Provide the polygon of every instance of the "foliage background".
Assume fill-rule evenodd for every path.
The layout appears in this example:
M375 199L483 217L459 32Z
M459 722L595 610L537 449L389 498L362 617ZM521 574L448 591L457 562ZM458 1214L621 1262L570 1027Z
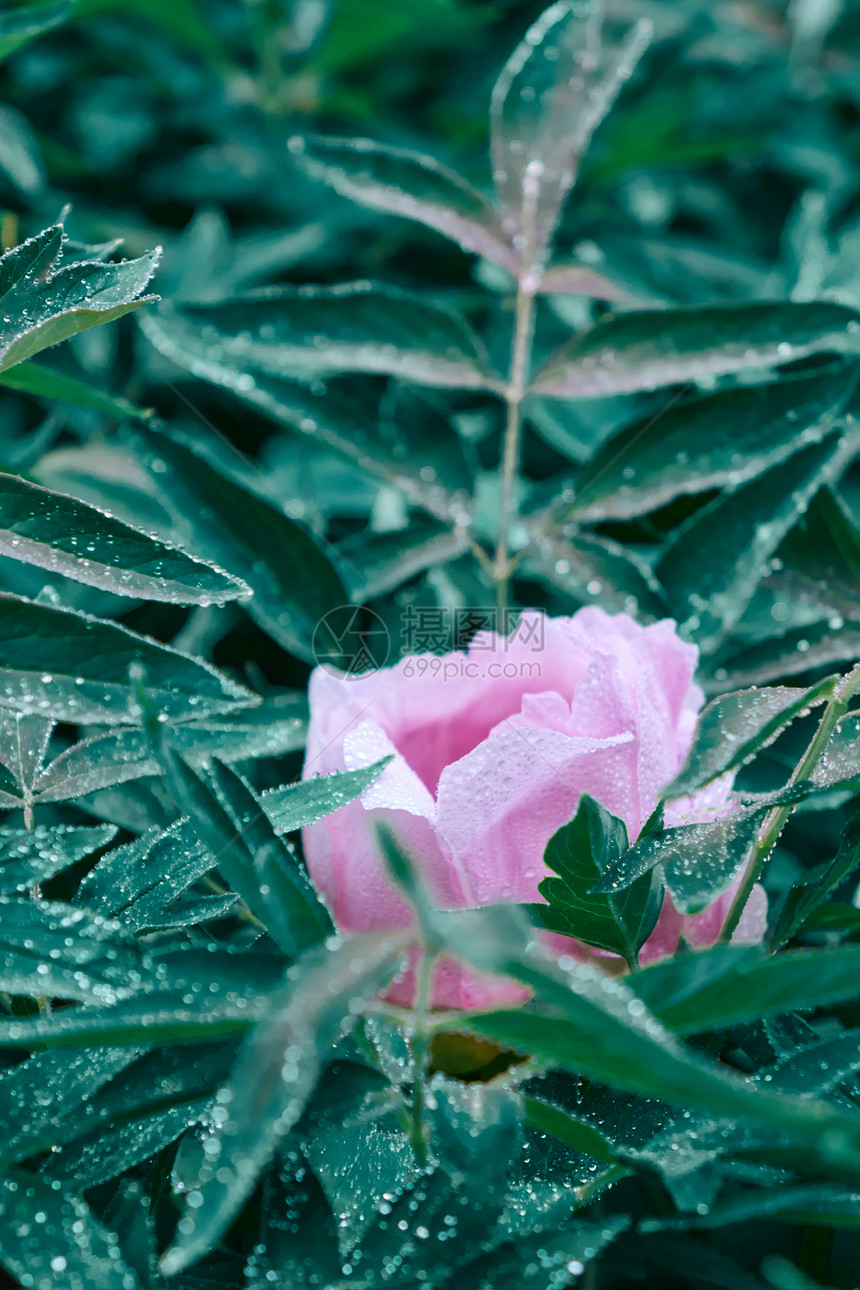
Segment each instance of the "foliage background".
M712 695L768 686L718 710L689 774L701 780L759 749L741 779L754 823L786 824L767 871L776 958L722 948L630 976L629 986L574 987L530 959L519 922L424 918L425 937L532 984L534 1009L469 1021L470 1033L532 1055L518 1067L443 1027L430 1049L431 1091L422 1099L428 1037L413 1020L378 1013L339 1036L356 995L372 1000L401 943L314 950L327 918L301 880L297 828L362 788L358 781L305 797L285 789L300 773L307 680L318 618L345 601L371 607L399 646L406 610L491 608L504 408L496 373L507 372L515 304L511 277L422 225L351 202L309 174L294 136L358 136L431 155L488 191L487 106L497 74L541 5L367 0L77 0L73 5L9 6L0 18L0 237L7 250L65 217L64 264L164 252L153 287L164 301L0 372L0 589L19 600L2 601L3 825L1 1262L11 1285L109 1287L533 1286L852 1287L858 1259L858 914L855 907L857 726L850 716L800 789L783 790L824 710L835 721L850 700L818 682L860 656L860 488L855 417L860 290L860 8L854 0L608 2L609 32L648 17L656 37L587 151L554 245L576 288L546 291L537 311L533 372L576 333L588 337L526 401L510 602L568 614L581 602L679 621L702 648L702 680ZM339 345L283 291L266 317L232 301L251 287L383 281L419 298L393 317L377 296ZM212 562L253 587L254 597L166 549L128 549L86 510L43 513L39 533L13 476L82 500ZM750 836L670 838L710 896L726 885ZM216 674L82 625L71 610L116 622L217 665ZM108 286L125 314L145 286L119 265ZM482 340L451 336L439 308L462 315ZM3 323L25 334L31 281ZM448 382L428 375L441 355L460 367ZM261 708L241 708L241 685L264 697ZM33 18L32 39L2 43ZM286 1045L299 1075L280 1078ZM668 1030L647 1029L642 1001Z

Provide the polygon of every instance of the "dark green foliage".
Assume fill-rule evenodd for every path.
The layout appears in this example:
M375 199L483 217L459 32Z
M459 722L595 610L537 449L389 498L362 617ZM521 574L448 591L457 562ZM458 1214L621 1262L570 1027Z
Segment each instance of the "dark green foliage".
M860 8L855 0L607 1L601 44L598 3L464 0L213 0L13 0L0 17L0 810L0 1277L34 1290L560 1290L579 1283L593 1290L852 1290L860 1257L860 814L860 677L840 678L860 657ZM353 633L380 664L412 651L402 627L414 610L448 623L474 609L473 627L427 646L438 654L459 646L497 602L567 615L585 603L652 621L671 615L701 651L698 679L709 694L686 760L638 838L587 793L547 846L540 905L440 911L395 831L380 829L379 846L415 915L412 926L348 937L308 876L299 833L370 790L390 761L300 780L311 666L354 666ZM665 898L691 916L759 870L771 909L763 945L718 944L638 966ZM423 952L513 984L507 1005L459 1015L394 1006L384 992ZM736 807L715 820L685 799L734 775ZM573 937L585 947L560 960L543 933ZM498 470L521 410L522 441Z

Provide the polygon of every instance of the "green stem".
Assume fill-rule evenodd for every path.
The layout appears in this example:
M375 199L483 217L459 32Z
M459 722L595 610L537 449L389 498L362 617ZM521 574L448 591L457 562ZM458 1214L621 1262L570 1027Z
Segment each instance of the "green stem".
M435 960L433 954L425 948L421 951L416 972L416 984L413 1010L411 1042L413 1061L413 1085L411 1131L411 1142L418 1162L423 1168L427 1160L427 1144L424 1130L425 1086L431 1031L429 1020L432 984Z
M765 864L796 804L790 803L772 808L764 820L755 843L742 880L720 933L719 942L728 942L735 931L754 886L760 877ZM860 689L860 662L835 686L817 729L803 756L795 768L788 782L790 786L810 779L815 767L825 750L838 723L847 711L849 702Z
M494 563L494 575L498 608L502 614L507 606L508 583L510 578L509 550L510 530L517 511L516 487L521 450L522 428L522 407L530 371L535 318L535 297L540 284L541 272L534 265L536 254L535 228L537 204L540 189L536 177L527 176L524 188L523 221L522 233L525 244L522 263L518 278L509 376L504 391L506 418L500 476L499 526Z

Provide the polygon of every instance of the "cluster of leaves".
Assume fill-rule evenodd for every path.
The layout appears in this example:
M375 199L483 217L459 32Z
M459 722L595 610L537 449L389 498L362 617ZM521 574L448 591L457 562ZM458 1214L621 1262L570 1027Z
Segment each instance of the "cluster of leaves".
M852 1286L860 1221L860 914L851 899L859 861L860 715L850 709L857 678L829 674L860 656L858 149L860 16L852 4L614 0L538 7L358 0L196 4L191 0L16 5L0 14L0 238L0 809L0 1138L0 1263L22 1287L408 1287L558 1290L588 1271L601 1286ZM499 600L565 613L591 602L650 621L670 613L702 651L701 677L710 694L688 762L665 794L676 799L735 771L742 805L728 820L666 828L658 811L631 847L622 824L589 798L547 847L546 906L438 913L394 840L380 840L418 915L424 949L521 982L530 1005L462 1016L401 1012L378 1000L409 948L404 933L340 939L302 864L299 830L362 793L382 767L298 783L318 622L347 604L387 626L392 650L452 647L401 635L401 625L468 608L472 630ZM772 907L766 947L719 946L639 967L665 889L687 913L764 872ZM553 962L535 946L535 922L621 957L585 967ZM484 160L486 100L491 100L491 176Z

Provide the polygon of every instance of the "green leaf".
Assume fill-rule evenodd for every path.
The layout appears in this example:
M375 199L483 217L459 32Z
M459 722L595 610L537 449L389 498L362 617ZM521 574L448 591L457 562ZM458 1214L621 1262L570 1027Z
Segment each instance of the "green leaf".
M812 782L822 787L827 787L852 780L860 775L860 713L852 712L840 718L823 754L812 771Z
M211 1249L239 1208L280 1141L297 1122L316 1083L322 1061L337 1035L356 1021L358 1001L373 997L388 980L405 948L409 932L350 937L336 948L320 947L296 966L282 991L272 999L268 1015L250 1035L240 1053L228 1087L219 1094L221 1116L214 1140L218 1147L203 1164L193 1196L202 1196L203 1205L187 1209L175 1242L161 1260L161 1271L166 1277L183 1270Z
M498 1212L504 1202L508 1172L518 1159L523 1143L523 1103L517 1092L499 1085L476 1083L470 1086L436 1075L431 1082L430 1122L435 1152L443 1169L451 1176L461 1193L472 1194L472 1209L481 1208L481 1221L488 1226L493 1208Z
M628 983L665 1025L681 1033L696 1033L758 1020L769 1015L815 1008L857 997L857 973L860 968L860 947L849 946L808 951L789 951L767 958L756 948L722 946L681 956L652 965L631 976Z
M392 375L421 384L462 389L495 389L499 380L490 371L481 343L463 318L422 295L379 284L360 282L335 286L273 287L214 306L187 307L183 314L171 314L144 328L151 335L169 336L168 348L200 338L211 352L214 368L225 362L247 372L308 381L337 372L359 372ZM197 374L207 375L205 360ZM253 386L254 375L247 375L247 385Z
M613 1144L589 1122L541 1099L526 1094L523 1098L526 1126L542 1134L549 1134L576 1151L584 1153L606 1163L616 1163L619 1157Z
M827 1095L860 1069L860 1038L857 1031L849 1031L844 1034L823 1038L817 1035L813 1041L798 1052L792 1053L769 1066L760 1069L752 1077L756 1083L766 1085L769 1090L809 1097Z
M148 966L143 947L121 930L120 926L79 908L59 902L36 901L0 895L0 990L33 997L50 996L94 1003L114 1003L128 998L140 989Z
M662 414L633 421L601 446L576 481L577 496L568 509L579 517L590 519L627 518L656 510L678 497L728 485L734 488L791 456L798 448L825 437L857 384L858 366L853 362L834 372L781 380L761 386L735 388L669 406Z
M607 866L595 888L596 892L607 893L630 888L655 867L660 865L667 886L677 907L683 912L699 912L730 886L747 855L766 811L764 806L752 810L735 811L720 819L701 824L690 824L643 832L631 848Z
M284 929L279 939L282 945L289 942L294 953L310 948L334 930L332 920L292 849L278 836L259 799L236 771L228 765L214 760L209 773L217 794L241 835L258 873L267 925Z
M532 908L542 925L554 932L580 939L587 944L621 955L632 965L636 963L639 950L652 931L660 910L661 894L648 877L627 887L622 895L593 893L593 888L610 865L628 850L627 827L587 794L583 794L573 820L561 828L550 838L544 853L544 862L558 877L543 878L538 889L548 908L537 905Z
M498 216L486 198L457 174L442 165L431 156L388 146L366 139L323 137L297 137L289 140L288 147L296 162L305 173L326 183L343 195L366 207L417 221L459 243L463 250L477 253L514 272L516 263L509 237L505 234Z
M652 1232L673 1226L715 1228L754 1220L760 1223L769 1219L791 1223L798 1227L818 1226L855 1229L860 1223L860 1210L857 1192L822 1183L788 1185L756 1190L746 1189L739 1195L709 1208L709 1213L693 1220L686 1218L679 1222L672 1220L647 1220L642 1229Z
M544 583L588 604L598 597L599 602L608 612L624 612L657 618L664 618L666 611L661 589L648 564L631 548L602 535L582 533L569 538L560 537L557 531L545 530L538 533L525 548L523 570L534 574ZM567 507L563 503L553 518Z
M266 1001L283 979L283 957L276 953L236 951L213 941L200 946L161 949L157 962L150 946L150 973L136 994L103 1007L93 1002L59 1009L51 1017L16 1017L0 1019L0 1048L46 1049L100 1045L146 1047L161 1043L206 1042L246 1031L266 1011ZM141 954L143 946L132 940L131 945Z
M103 1008L94 1006L65 1008L50 1018L37 1017L0 1020L0 1048L37 1050L64 1047L121 1046L176 1042L202 1042L244 1032L263 1014L265 1006L261 997L249 997L247 992L235 992L228 997L207 997L209 982L201 981L197 983L198 996L190 1004L185 994L143 992L132 999Z
M291 958L323 939L331 930L331 919L293 853L276 835L257 798L239 776L224 764L215 762L210 770L215 789L174 752L157 722L148 722L153 748L162 764L170 792L181 812L189 817L195 830L217 861L218 867L261 925L266 928L284 953Z
M650 41L653 29L651 21L642 20L617 44L610 42L609 33L602 31L602 12L598 3L581 5L553 4L535 21L504 67L491 95L491 160L499 203L504 213L504 228L510 227L525 269L544 261L562 209L592 135L614 101Z
M565 1223L561 1231L546 1232L542 1215L538 1209L524 1230L502 1244L494 1251L481 1255L463 1270L473 1285L492 1285L495 1290L551 1290L575 1284L580 1268L584 1270L629 1226L630 1218L624 1214L607 1215L599 1222L588 1222L578 1217L574 1223ZM534 1195L534 1185L530 1184L529 1192Z
M316 776L309 779L264 792L261 797L261 805L278 834L289 833L303 828L330 814L361 795L379 776L390 762L391 758L384 758L370 766L356 770Z
M101 1290L143 1290L135 1272L123 1261L114 1236L95 1217L82 1198L55 1189L52 1182L22 1170L8 1172L0 1184L0 1262L23 1285L46 1287L64 1284L69 1287L97 1287Z
M693 741L682 769L664 792L667 798L684 796L732 769L747 763L755 754L768 746L794 720L830 697L835 682L831 676L806 689L781 686L732 692L712 700L700 714Z
M131 843L115 848L103 855L81 884L76 897L77 903L100 915L121 917L123 927L133 932L163 926L170 906L185 890L211 870L216 864L215 858L198 837L187 819L174 822L165 832L154 827Z
M45 881L110 843L118 831L113 825L100 825L92 827L65 825L38 825L32 829L0 828L0 892L7 894L21 893Z
M393 1093L385 1077L366 1067L350 1067L339 1063L329 1068L299 1127L303 1151L319 1181L334 1214L338 1216L338 1248L343 1261L379 1219L378 1207L386 1204L386 1195L403 1193L421 1173L409 1138L404 1134L401 1121L403 1102L398 1092Z
M856 441L834 433L821 443L808 446L771 471L704 506L675 532L655 571L684 630L694 638L704 652L713 649L736 624L761 579L763 566L823 484L834 480L856 451Z
M141 719L130 690L129 667L137 664L145 669L148 690L158 710L171 718L223 713L252 704L257 697L208 664L135 633L115 623L2 593L0 602L0 706L72 723L135 724Z
M860 816L854 815L848 822L842 832L836 856L829 862L817 867L789 890L771 941L775 947L791 939L855 870L860 864Z
M121 1075L95 1091L75 1116L67 1116L58 1128L52 1152L41 1173L77 1189L87 1189L111 1178L163 1149L206 1114L221 1083L227 1078L235 1045L223 1043L188 1049L166 1048L146 1053L124 1069Z
M73 11L73 3L62 2L26 6L3 13L0 17L0 61L4 60L35 38L65 22Z
M163 434L146 441L136 439L136 448L184 538L228 564L254 590L246 611L281 647L308 661L313 661L312 637L319 621L330 610L350 600L335 567L312 532L280 510L252 497L239 485L214 469L199 453Z
M149 420L154 414L152 410L141 408L123 397L111 394L78 378L33 362L23 362L0 374L0 386L95 412L107 417L118 419Z
M257 707L171 726L171 738L183 757L192 765L203 766L214 756L226 762L281 755L304 747L307 722L307 700L304 694L288 692L268 697ZM124 727L89 736L62 752L33 777L29 785L34 802L56 802L80 797L111 786L159 773L159 765L144 730Z
M647 999L630 989L663 967L705 957L697 954L680 956L628 977L629 985L580 964L565 970L528 945L527 932L509 906L436 915L436 930L446 948L481 970L512 976L532 990L544 1010L540 1014L523 1008L463 1015L462 1029L615 1088L641 1094L720 1117L738 1118L790 1133L828 1156L838 1133L840 1140L833 1154L858 1163L860 1132L853 1118L821 1102L770 1095L729 1076L680 1043L648 1010L647 1003L662 996L652 989ZM744 994L748 1008L757 995L752 986ZM835 1129L834 1139L826 1137L829 1128ZM766 961L769 966L789 956Z
M364 603L395 589L432 565L445 564L469 549L469 539L465 529L452 529L431 520L414 519L406 530L397 530L387 533L362 532L339 544L338 550L345 567L344 571L351 598L355 603Z
M0 173L21 193L31 198L45 189L46 181L39 143L26 117L15 109L0 104Z
M31 357L36 353L93 326L112 321L155 299L141 294L156 268L160 252L156 251L138 259L114 264L86 260L57 267L62 248L63 228L57 224L0 256L0 372Z
M23 1160L38 1151L49 1149L58 1139L61 1124L76 1120L100 1088L127 1068L138 1056L134 1048L117 1049L104 1048L80 1052L59 1050L35 1055L0 1075L0 1119L4 1125L4 1139L0 1153L5 1165Z
M252 594L249 586L214 565L132 527L91 505L12 475L0 474L0 554L118 595L179 604L209 604Z
M562 347L536 375L531 391L565 399L623 393L701 380L723 374L774 365L821 351L855 354L860 348L860 316L853 310L831 302L761 303L698 306L628 313L606 318Z
M142 329L155 348L178 366L207 381L230 390L241 401L252 406L292 433L299 435L318 449L326 449L373 477L380 478L402 489L412 502L443 521L450 524L452 495L437 480L429 481L421 474L427 462L436 460L439 447L439 427L437 418L431 433L414 433L414 421L398 426L398 438L405 438L410 450L405 455L379 432L377 409L368 410L355 399L325 391L321 394L298 383L256 373L251 378L242 360L229 361L222 352L217 356L201 332L191 329L174 315L148 314L141 318ZM463 472L456 444L449 439L443 454L450 465L453 456L457 480ZM440 475L446 479L450 473L447 469Z

